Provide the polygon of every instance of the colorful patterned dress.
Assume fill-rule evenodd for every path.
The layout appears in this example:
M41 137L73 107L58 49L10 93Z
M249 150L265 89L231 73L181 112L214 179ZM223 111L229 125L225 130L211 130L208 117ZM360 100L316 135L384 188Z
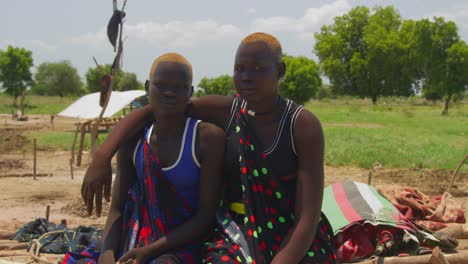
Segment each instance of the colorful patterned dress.
M291 229L294 223L294 213L296 179L288 179L282 177L293 173L297 174L298 164L293 141L293 132L296 119L302 107L289 100L279 99L283 104L283 112L276 137L272 146L264 150L255 134L254 129L250 123L246 101L240 98L236 98L233 104L230 120L227 131L226 162L225 166L228 188L225 192L225 200L217 215L218 224L213 235L213 239L206 243L204 249L204 263L270 263L277 252L284 238ZM336 263L335 251L332 241L333 233L326 217L322 214L313 243L301 263ZM237 206L239 203L244 206Z

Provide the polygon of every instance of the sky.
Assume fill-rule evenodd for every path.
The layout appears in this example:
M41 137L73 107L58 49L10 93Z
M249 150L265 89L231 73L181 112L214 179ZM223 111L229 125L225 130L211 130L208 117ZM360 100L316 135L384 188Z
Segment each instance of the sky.
M359 1L353 0L292 0L288 1L266 0L247 1L203 0L192 1L128 0L126 8L127 15L124 27L124 39L123 70L136 73L140 81L146 80L152 61L166 52L177 52L185 56L192 64L194 72L194 85L196 86L202 77L212 77L232 73L235 51L242 38L253 32L262 31L275 35L282 43L283 51L291 55L302 55L313 58L314 34L320 31L321 26L332 23L334 17L344 14L355 6L364 5L370 7L392 5L399 11L403 19L418 19L442 16L457 23L461 38L468 42L468 0L390 0L386 1L368 0ZM112 47L108 41L105 29L112 14L112 0L81 0L77 1L63 0L0 0L0 49L4 49L9 45L19 46L32 50L35 67L41 63L68 60L77 68L82 78L89 67L94 67L93 56L102 64L111 63L115 54ZM123 0L118 0L118 5L122 6Z

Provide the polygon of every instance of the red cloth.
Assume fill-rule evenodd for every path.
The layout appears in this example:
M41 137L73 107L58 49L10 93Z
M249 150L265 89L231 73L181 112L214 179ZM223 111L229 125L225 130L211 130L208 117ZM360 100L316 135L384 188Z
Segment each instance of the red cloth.
M447 223L465 223L466 221L464 214L463 206L452 199L452 196L447 192L442 195L432 196L433 197L426 195L418 190L419 189L397 186L378 186L377 190L397 208L405 216L409 219L414 221L424 227L430 230L435 231L439 230L447 226Z
M350 262L359 260L373 255L378 244L385 243L391 240L394 242L401 240L401 230L395 227L387 226L375 226L366 222L364 225L358 224L352 225L347 228L345 232L341 232L336 235L334 240L337 251L337 257L343 262Z

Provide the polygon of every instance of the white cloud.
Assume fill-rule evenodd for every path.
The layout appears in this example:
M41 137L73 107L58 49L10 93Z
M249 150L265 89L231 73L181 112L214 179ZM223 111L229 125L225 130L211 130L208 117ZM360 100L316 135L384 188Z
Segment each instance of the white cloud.
M235 26L228 24L219 24L215 21L211 19L191 22L179 21L173 21L165 23L159 23L151 21L138 23L134 25L128 24L124 26L124 35L131 39L139 40L146 44L156 44L165 47L176 47L183 48L199 46L210 42L214 42L226 39L238 39L241 35L241 30ZM104 29L94 33L87 33L70 39L70 43L89 46L95 48L105 47L109 45L106 34Z
M308 8L303 16L301 17L277 16L265 18L256 18L252 24L252 31L261 31L273 33L293 33L302 39L312 39L314 38L313 34L319 31L322 25L331 23L334 17L339 16L347 12L351 9L351 5L348 0L336 0L335 2L315 8Z
M6 48L6 47L10 45L14 46L23 47L27 49L52 52L56 51L57 47L53 45L49 44L44 41L35 39L31 40L24 40L14 41L8 40L0 41L0 47Z
M249 8L247 11L248 14L255 14L256 13L256 9L252 8Z
M84 34L68 39L67 42L68 42L75 45L87 46L93 48L103 48L108 47L110 46L105 29L102 29L97 32L88 32Z
M446 20L453 21L458 25L460 29L463 29L468 30L468 4L461 4L463 5L451 6L447 11L441 12L436 12L424 15L420 17L412 17L415 19L427 18L431 19L434 17L444 17Z
M41 40L31 40L27 42L30 42L33 47L34 47L48 51L54 51L58 48L56 46L52 45L51 45Z

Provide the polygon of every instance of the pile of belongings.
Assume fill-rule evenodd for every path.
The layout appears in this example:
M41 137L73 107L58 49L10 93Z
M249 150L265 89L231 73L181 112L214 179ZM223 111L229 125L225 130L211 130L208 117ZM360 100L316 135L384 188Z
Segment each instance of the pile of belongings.
M415 222L416 224L432 231L440 230L447 227L451 223L457 223L462 224L466 222L463 207L462 205L453 200L452 196L446 192L442 195L433 196L431 197L414 188L405 187L395 185L391 186L377 186L377 190L388 200L407 218Z
M87 227L81 226L77 228L68 228L63 224L55 224L43 218L39 218L26 224L17 231L10 239L20 242L30 242L28 250L32 247L32 241L41 237L43 237L38 241L41 245L40 253L59 254L64 254L68 252L81 252L90 245L98 244L96 243L102 238L102 230L91 227ZM52 233L49 235L42 236L47 233ZM61 232L53 232L55 231L63 231Z
M421 228L400 212L398 208L378 192L376 188L366 184L352 181L345 181L336 183L325 188L323 201L322 210L329 220L334 231L334 243L337 250L337 257L342 262L354 262L376 256L418 255L426 252L430 249L438 246L443 249L453 249L458 245L456 240L448 238L441 239L428 230Z

